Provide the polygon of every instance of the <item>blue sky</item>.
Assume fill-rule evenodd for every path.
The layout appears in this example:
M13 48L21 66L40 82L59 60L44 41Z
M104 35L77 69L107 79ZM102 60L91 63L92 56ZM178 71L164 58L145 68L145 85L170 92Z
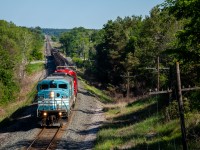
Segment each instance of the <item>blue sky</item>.
M156 5L165 1L163 0L0 0L0 20L11 21L17 25L20 26L34 27L39 26L43 28L61 28L70 29L76 27L80 27L80 26L91 29L101 29L105 23L106 24L108 20L115 20L119 16L123 18L126 16L130 16L135 15L139 16L140 15L144 16L149 15L149 11Z

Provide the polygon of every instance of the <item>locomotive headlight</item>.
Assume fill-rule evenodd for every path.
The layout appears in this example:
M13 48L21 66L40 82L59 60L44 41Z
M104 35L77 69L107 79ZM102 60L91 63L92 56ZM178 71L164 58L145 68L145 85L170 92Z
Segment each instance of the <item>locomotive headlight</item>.
M50 98L54 98L55 94L52 90L50 93Z
M47 116L47 112L44 112L43 115L46 116Z
M63 115L62 114L62 112L59 112L59 116Z

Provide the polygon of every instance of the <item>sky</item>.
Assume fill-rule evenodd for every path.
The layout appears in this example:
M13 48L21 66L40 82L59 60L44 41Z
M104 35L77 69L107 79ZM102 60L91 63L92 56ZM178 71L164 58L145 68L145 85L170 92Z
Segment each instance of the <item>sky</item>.
M99 29L103 28L103 25L107 23L108 20L115 20L118 16L122 18L126 16L133 16L133 15L145 17L145 16L149 15L150 10L155 6L164 2L164 0L0 0L0 20L5 20L9 22L11 21L18 26L34 27L39 26L43 28L71 29L75 27L83 27L89 29Z

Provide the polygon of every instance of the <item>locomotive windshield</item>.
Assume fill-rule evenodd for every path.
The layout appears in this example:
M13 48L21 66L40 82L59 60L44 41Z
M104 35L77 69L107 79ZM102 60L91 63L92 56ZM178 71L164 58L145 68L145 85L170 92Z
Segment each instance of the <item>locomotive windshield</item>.
M57 88L57 84L53 83L51 83L50 86L50 88Z
M60 87L58 88L67 89L67 84L59 84L58 86Z
M40 90L44 90L48 89L48 84L43 84L40 86Z

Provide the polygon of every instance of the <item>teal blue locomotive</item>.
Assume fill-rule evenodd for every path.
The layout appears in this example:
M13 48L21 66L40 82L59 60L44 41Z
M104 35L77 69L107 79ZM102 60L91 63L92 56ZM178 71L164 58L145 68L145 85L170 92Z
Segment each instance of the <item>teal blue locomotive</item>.
M44 79L38 83L37 88L38 91L37 96L38 105L37 110L37 116L40 120L40 122L41 126L45 126L58 125L62 126L63 122L67 121L68 118L70 114L71 109L73 106L75 102L76 98L74 94L74 90L73 77L63 73L54 73L54 74Z

